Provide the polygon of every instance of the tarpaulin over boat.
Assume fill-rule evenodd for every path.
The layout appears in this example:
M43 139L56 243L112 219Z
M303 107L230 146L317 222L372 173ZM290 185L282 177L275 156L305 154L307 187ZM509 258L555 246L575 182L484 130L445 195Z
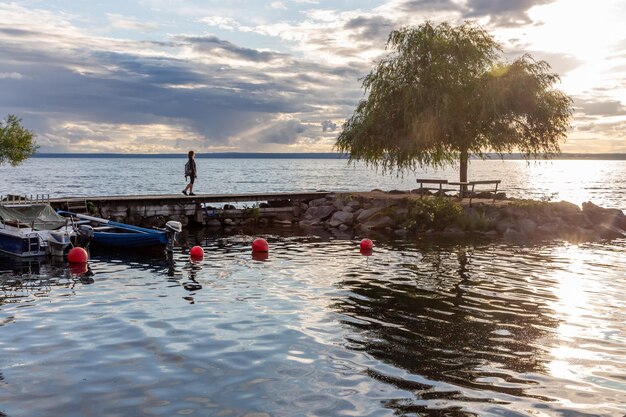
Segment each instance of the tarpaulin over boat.
M47 204L33 204L35 205L9 207L0 205L0 219L2 222L11 221L16 221L20 223L26 224L36 230L51 230L56 229L66 224L67 219L57 214L51 206Z

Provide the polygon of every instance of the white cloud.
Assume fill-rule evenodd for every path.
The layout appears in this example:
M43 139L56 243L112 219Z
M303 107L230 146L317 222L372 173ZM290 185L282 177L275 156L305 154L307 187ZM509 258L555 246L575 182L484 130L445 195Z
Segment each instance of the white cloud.
M287 10L287 6L281 1L275 1L270 3L270 7L271 9L280 10Z
M0 79L14 79L19 80L24 78L25 77L21 74L17 72L0 72Z
M200 21L210 26L219 27L217 28L228 30L234 30L240 26L238 22L230 17L214 16L207 16L200 19Z
M112 27L119 29L130 30L137 30L141 32L146 32L151 31L156 29L160 26L153 22L145 22L134 19L129 18L122 15L108 13L107 17Z

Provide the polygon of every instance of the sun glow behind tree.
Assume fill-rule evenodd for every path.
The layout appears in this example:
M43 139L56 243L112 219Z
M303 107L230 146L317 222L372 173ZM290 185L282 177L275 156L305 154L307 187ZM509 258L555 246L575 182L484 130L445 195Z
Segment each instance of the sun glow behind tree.
M520 150L526 157L551 155L560 152L559 142L565 139L571 115L571 98L553 87L559 80L558 75L549 72L549 64L524 55L511 62L503 62L501 47L492 36L479 26L470 22L456 27L446 23L436 25L428 22L417 27L391 31L387 46L392 51L363 79L363 86L368 96L359 103L352 117L346 121L336 143L337 150L350 154L351 160L360 160L386 171L414 169L418 166L444 166L460 160L460 181L467 181L467 165L470 155L483 156L485 152L508 153Z

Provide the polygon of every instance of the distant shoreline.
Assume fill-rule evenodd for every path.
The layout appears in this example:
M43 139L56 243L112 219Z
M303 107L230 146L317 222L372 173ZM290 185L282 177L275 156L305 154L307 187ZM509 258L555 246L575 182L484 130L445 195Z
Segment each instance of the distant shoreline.
M195 158L243 159L348 159L348 155L336 153L247 153L230 152L226 153L198 153ZM39 153L33 156L33 158L143 158L147 159L152 158L187 158L186 152L178 154L128 154L106 153ZM557 160L626 160L626 153L612 153L593 154L571 153L564 153L550 159ZM508 154L503 157L504 160L523 160L524 158L519 154ZM501 159L497 154L487 154L486 159L495 160Z

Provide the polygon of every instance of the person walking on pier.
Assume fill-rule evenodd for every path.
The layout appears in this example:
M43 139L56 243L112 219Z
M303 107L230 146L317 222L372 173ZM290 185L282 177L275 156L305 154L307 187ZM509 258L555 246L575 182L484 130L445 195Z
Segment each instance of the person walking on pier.
M194 196L193 189L194 181L197 177L197 173L196 164L194 159L194 155L195 155L194 151L189 151L188 156L188 160L185 166L185 177L186 181L189 176L189 183L182 192L183 194L188 195ZM189 194L186 192L189 191Z

